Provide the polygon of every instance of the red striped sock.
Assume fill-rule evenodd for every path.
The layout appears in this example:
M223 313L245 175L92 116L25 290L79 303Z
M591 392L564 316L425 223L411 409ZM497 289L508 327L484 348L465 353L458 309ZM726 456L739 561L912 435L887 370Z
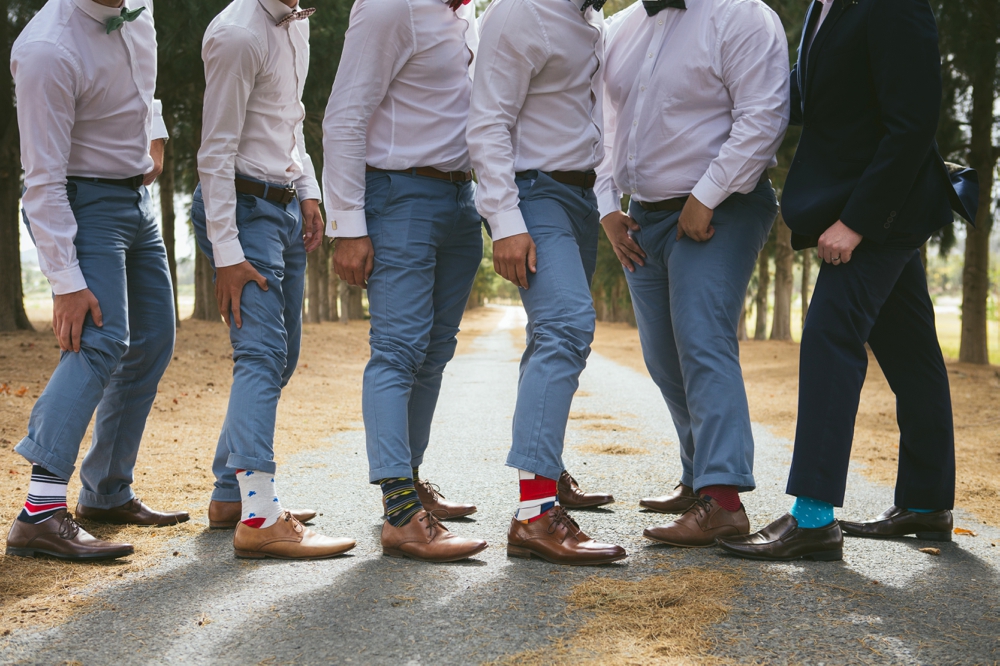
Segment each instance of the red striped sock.
M741 506L741 502L739 498L739 494L736 486L728 485L714 485L699 489L696 493L700 496L706 495L716 500L721 507L728 511L737 511Z
M552 508L558 504L557 495L557 481L528 472L519 470L520 498L520 504L516 515L516 519L523 522L533 522L539 519Z

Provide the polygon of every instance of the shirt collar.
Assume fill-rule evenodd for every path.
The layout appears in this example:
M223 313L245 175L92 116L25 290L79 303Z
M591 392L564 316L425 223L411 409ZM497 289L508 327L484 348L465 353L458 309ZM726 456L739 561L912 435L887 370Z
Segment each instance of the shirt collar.
M89 16L100 23L105 24L109 19L120 16L122 7L128 8L128 1L126 0L121 7L108 7L92 0L73 0L74 4L82 11Z
M831 5L834 1L835 0L818 0L819 2L825 6L827 5Z
M259 3L266 12L277 22L294 11L295 10L279 0L258 0ZM298 7L298 3L296 3L296 8Z

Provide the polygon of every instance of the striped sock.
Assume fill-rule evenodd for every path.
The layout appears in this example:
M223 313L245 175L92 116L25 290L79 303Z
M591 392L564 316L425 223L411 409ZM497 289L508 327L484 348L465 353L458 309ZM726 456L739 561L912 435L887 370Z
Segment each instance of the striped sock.
M252 470L236 470L236 476L239 486L241 495L242 513L241 522L249 527L257 529L264 529L276 523L283 513L281 505L276 493L273 474Z
M386 518L393 527L401 527L407 524L413 516L423 509L415 489L414 481L409 478L391 478L378 481L381 487L386 508Z
M415 467L412 467L412 477L415 484L420 482L419 475L419 466Z
M520 503L515 517L518 521L529 523L539 519L553 507L558 505L557 492L557 481L528 472L519 469Z
M31 475L28 494L24 507L17 519L25 523L38 524L53 516L57 511L67 509L67 481L60 478L39 465L33 465Z

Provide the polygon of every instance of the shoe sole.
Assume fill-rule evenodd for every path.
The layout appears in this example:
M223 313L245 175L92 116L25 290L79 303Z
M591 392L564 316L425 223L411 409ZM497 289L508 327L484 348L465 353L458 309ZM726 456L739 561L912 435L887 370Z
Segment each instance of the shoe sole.
M673 509L667 510L660 508L654 507L640 502L639 504L640 508L653 512L661 514L674 515L680 515L686 512L690 507L685 508L681 509Z
M454 514L455 515L450 514L445 517L439 517L439 520L445 521L454 520L470 516L471 515L477 513L477 508L473 508L472 510L462 513Z
M274 559L296 561L329 559L346 553L356 547L356 543L348 548L333 553L321 555L296 557L284 556L256 551L250 551L234 549L234 554L236 558L245 559Z
M562 506L568 510L573 510L597 508L610 505L615 503L614 499L607 501L602 501L584 504L573 504L575 505L565 504L560 500L560 506Z
M574 562L558 561L544 556L534 551L520 547L507 545L507 556L522 559L528 559L537 558L552 564L568 566L596 566L613 563L627 558L627 553L620 556L602 559L600 561Z
M862 534L851 532L842 527L843 535L858 538L863 538L883 540L908 538L912 536L919 540L942 542L950 542L953 540L951 532L919 532L900 535L882 535Z
M718 541L713 541L712 543L703 545L685 544L663 540L644 534L643 536L653 542L674 547L696 549L712 548L718 545Z
M40 556L47 556L66 561L72 561L91 562L112 560L133 555L134 551L124 553L109 555L90 555L72 556L44 550L31 548L18 548L7 546L5 553L9 556L15 556L29 558L36 558Z
M383 556L401 558L430 563L446 563L460 561L470 558L484 551L489 545L485 544L471 553L449 558L435 559L424 558L416 556L395 548L383 548Z
M825 551L790 557L780 558L748 554L740 551L728 549L725 545L720 543L720 547L727 553L747 559L762 561L776 561L785 562L801 560L824 561L839 561L843 559L843 550Z
M170 523L142 523L123 521L108 521L90 518L84 515L77 515L77 517L85 521L97 524L145 527L165 527L172 526L190 521L190 516Z

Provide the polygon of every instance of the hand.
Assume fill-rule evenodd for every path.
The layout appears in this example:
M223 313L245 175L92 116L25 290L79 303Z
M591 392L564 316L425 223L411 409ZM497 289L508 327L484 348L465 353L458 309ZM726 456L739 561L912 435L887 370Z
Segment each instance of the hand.
M525 232L494 241L493 246L493 258L495 271L500 275L517 286L526 290L529 288L527 272L535 273L537 269L536 247L530 235Z
M827 263L835 265L848 263L851 259L853 252L863 239L862 235L857 233L839 220L819 237L817 250L819 257Z
M153 169L144 176L143 184L147 186L151 185L162 172L164 159L165 143L165 139L156 139L151 142L149 152L150 156L153 160Z
M318 248L322 242L325 230L325 226L320 209L318 200L314 199L308 199L300 202L303 224L303 240L306 252L309 253Z
M103 326L103 319L98 300L90 290L86 289L66 294L55 295L53 301L53 330L62 351L68 351L79 352L83 327L86 316L89 312L98 328Z
M630 272L634 272L633 262L643 267L646 255L636 241L629 235L629 231L637 231L641 228L630 216L620 211L615 211L602 218L601 223L616 255L624 268Z
M706 242L714 236L714 228L711 224L714 213L713 209L707 207L692 195L689 195L681 212L678 223L677 241L686 236L698 242Z
M335 242L333 260L335 270L339 277L350 285L367 288L367 281L373 271L374 251L369 235L357 238L338 238Z
M219 310L228 326L231 325L230 312L238 328L242 328L242 320L240 306L241 298L244 287L251 282L255 282L261 290L268 291L267 280L247 261L245 260L241 263L216 269L216 278L215 289Z

